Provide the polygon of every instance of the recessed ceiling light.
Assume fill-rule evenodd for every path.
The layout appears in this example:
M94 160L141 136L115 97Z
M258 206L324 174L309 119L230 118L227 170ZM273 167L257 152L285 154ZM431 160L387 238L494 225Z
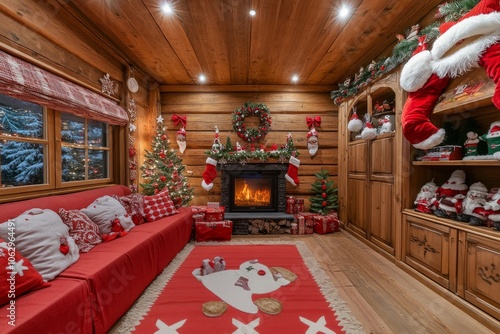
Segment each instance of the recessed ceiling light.
M296 83L296 81L297 83L299 79L298 74L297 76L296 74L292 76L292 82Z
M161 8L162 8L162 9L165 14L172 14L173 12L172 6L168 3L164 3L166 4L163 4Z
M255 16L256 15L256 11L252 9L252 10L249 11L249 13L251 16Z
M198 79L200 83L204 83L206 80L206 76L204 74L200 74L198 78Z
M342 6L338 12L338 13L341 18L345 18L349 15L350 11L350 8L346 5L345 4L343 5Z

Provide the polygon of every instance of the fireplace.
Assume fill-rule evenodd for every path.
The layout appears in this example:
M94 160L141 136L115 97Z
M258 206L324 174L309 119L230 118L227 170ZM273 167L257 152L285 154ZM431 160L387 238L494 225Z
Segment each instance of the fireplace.
M230 213L253 212L285 212L286 200L286 183L285 176L287 169L287 165L281 164L264 163L248 164L243 165L231 163L227 163L218 167L221 172L221 204L226 208L226 212Z

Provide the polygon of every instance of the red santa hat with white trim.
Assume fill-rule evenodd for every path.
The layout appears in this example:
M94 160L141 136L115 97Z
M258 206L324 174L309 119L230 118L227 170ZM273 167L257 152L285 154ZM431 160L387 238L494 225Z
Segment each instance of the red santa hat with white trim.
M439 29L441 34L435 41L431 50L420 50L404 66L401 73L400 83L401 87L410 93L403 109L402 122L404 136L418 149L429 149L441 143L445 135L445 131L436 127L430 122L429 117L432 113L434 106L442 92L446 88L449 79L463 74L473 68L481 66L485 68L487 74L496 84L495 92L492 99L496 107L500 109L500 90L499 86L500 78L500 0L481 0L476 6L456 22L444 22Z

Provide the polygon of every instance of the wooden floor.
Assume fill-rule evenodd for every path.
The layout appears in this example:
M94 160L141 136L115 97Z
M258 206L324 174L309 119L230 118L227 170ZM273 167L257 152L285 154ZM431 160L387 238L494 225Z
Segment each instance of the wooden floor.
M233 240L248 239L256 240L260 239L288 241L299 240L305 243L326 272L337 289L339 294L349 306L353 314L363 326L366 333L396 334L413 333L424 333L437 334L444 333L473 334L500 333L500 325L494 332L486 327L446 300L402 269L396 266L394 262L383 256L347 232L342 231L334 234L321 235L317 234L300 236L233 236Z

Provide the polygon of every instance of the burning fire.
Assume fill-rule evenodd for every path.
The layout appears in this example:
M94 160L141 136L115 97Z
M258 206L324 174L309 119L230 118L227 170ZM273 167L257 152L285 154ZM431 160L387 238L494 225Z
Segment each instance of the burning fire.
M249 206L253 205L264 206L269 205L271 200L271 194L270 190L266 189L253 189L248 185L246 181L243 182L243 187L238 187L241 189L237 189L235 193L235 204L239 206Z

